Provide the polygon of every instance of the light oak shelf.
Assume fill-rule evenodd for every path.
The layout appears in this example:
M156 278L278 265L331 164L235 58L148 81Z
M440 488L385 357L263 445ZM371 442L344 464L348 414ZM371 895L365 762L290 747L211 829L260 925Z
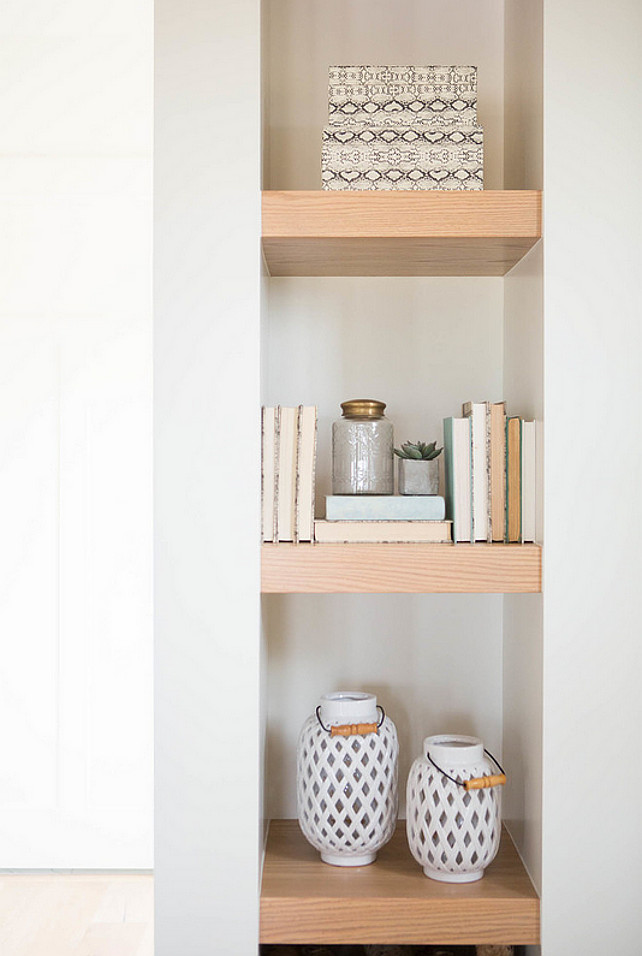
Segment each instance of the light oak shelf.
M262 544L262 593L514 593L537 592L541 591L541 547L534 544L515 545L497 544L401 544L397 543L303 544Z
M296 821L272 821L269 828L261 894L260 938L262 943L297 944L395 943L400 944L537 944L539 940L539 900L508 833L504 829L499 853L481 881L470 884L445 884L426 878L410 854L405 837L405 825L400 823L391 842L378 853L377 861L369 866L347 869L322 864L316 851L304 840Z
M263 250L271 276L501 276L506 274L541 237L541 192L533 190L515 191L492 191L333 192L321 191L267 191L262 196Z

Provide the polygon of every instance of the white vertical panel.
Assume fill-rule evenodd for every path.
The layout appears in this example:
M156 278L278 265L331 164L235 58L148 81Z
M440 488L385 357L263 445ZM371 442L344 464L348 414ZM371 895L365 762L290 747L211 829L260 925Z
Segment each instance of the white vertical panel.
M151 558L151 143L152 41L151 2L20 4L8 0L1 13L0 112L0 496L0 725L3 729L0 810L3 867L148 867L152 863Z
M260 447L259 378L260 244L260 49L258 0L158 0L156 7L155 335L156 735L156 956L227 954L248 956L256 951L258 935L259 763L259 606L260 468L256 450Z
M536 887L541 892L542 816L542 733L543 595L504 595L503 690L504 761L509 775L502 809L508 827ZM542 0L505 0L505 66L504 81L505 131L505 189L541 189L543 108L542 75ZM509 414L537 420L541 438L544 406L543 397L543 251L540 243L504 278L504 394ZM542 489L542 442L538 446L539 461L537 541L542 541L543 512Z
M545 406L546 410L544 612L544 698L543 951L548 956L640 953L642 925L639 891L642 884L642 829L639 824L642 771L640 756L642 645L639 626L642 619L642 442L642 270L642 141L637 116L642 95L642 7L637 0L544 2L544 20ZM604 441L609 448L607 466L596 470L594 447Z

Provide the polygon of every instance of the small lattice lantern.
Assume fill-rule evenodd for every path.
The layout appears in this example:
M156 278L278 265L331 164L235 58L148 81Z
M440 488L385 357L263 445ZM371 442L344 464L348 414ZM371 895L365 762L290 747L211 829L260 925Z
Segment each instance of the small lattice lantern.
M324 862L339 866L361 866L374 862L377 852L392 836L397 818L398 794L397 787L398 743L395 725L383 712L374 695L360 692L335 692L324 695L316 711L304 724L299 739L297 753L297 799L299 824L307 840L319 851Z
M477 737L441 735L425 738L423 753L412 765L407 784L407 836L411 852L428 877L444 882L461 883L478 880L495 857L499 848L501 826L500 788L506 779L499 765L500 774L494 774L486 754L496 763Z

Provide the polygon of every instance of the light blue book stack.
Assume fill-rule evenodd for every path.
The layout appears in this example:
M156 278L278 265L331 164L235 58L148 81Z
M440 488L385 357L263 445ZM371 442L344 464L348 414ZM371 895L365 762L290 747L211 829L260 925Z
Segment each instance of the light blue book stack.
M367 495L326 495L326 520L332 521L345 520L370 520L374 521L391 520L445 520L445 499L440 496Z

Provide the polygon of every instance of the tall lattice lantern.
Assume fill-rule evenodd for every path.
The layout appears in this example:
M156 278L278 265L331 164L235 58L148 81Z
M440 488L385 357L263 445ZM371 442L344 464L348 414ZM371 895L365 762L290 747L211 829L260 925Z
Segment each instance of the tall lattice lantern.
M299 739L297 753L297 799L299 824L307 840L319 851L324 862L339 866L360 866L374 862L377 852L392 836L397 818L398 796L397 782L398 764L398 743L395 725L384 713L373 694L357 692L333 692L323 696L315 712L304 724Z
M496 763L479 738L453 735L441 735L425 738L422 754L412 765L407 784L407 836L411 852L428 877L442 882L463 883L478 880L495 857L499 848L501 824L500 788L506 778L498 764L500 774L495 773L485 753Z

